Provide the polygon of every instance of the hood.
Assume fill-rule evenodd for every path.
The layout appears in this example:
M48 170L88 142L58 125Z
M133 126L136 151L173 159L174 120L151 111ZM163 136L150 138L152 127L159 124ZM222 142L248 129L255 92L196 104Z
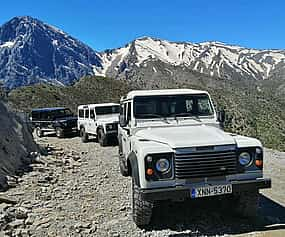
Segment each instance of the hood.
M155 128L153 127L138 131L135 135L139 138L162 143L169 145L172 149L179 148L191 147L200 146L223 145L230 144L235 144L235 140L231 135L226 133L220 129L202 124L198 125L185 126L173 127L161 127Z

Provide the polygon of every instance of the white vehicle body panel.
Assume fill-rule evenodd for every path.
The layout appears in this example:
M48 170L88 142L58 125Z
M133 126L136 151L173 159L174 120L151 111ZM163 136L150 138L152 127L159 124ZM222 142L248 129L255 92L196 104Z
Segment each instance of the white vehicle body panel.
M91 118L89 114L89 116L79 117L78 115L78 131L83 126L88 134L96 136L99 127L105 131L103 132L107 134L109 133L113 133L113 131L110 131L110 132L106 130L106 125L109 124L117 124L119 121L119 115L118 113L114 114L98 115L96 115L96 110L94 110L98 107L113 106L119 106L119 104L113 103L103 103L99 104L92 104L82 105L78 106L78 112L79 110L90 111L94 111L94 118Z
M121 106L128 103L132 105L131 114L131 122L125 127L119 126L118 135L123 138L122 155L127 159L133 152L137 158L140 186L143 189L169 187L173 187L179 185L187 185L188 180L178 179L161 180L151 181L147 181L145 177L145 157L150 154L169 153L174 154L176 149L185 148L230 145L234 145L237 149L242 148L258 147L262 148L261 142L257 139L229 133L222 130L217 119L217 114L213 106L214 115L205 117L169 118L139 119L134 118L133 103L133 99L137 96L170 95L186 95L207 94L212 105L210 95L205 91L186 89L175 89L173 90L163 90L135 91L129 92L126 97L122 97L121 102ZM226 181L262 178L262 170L254 170L242 174L228 175L225 177ZM196 185L202 185L198 183Z

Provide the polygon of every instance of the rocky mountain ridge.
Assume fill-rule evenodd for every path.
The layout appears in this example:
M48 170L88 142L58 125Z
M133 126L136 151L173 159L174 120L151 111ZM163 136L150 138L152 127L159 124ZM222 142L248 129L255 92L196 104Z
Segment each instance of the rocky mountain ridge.
M100 54L102 65L102 69L98 68L96 72L99 75L116 77L118 74L127 73L134 68L147 67L149 61L160 61L171 65L184 67L200 73L227 79L247 79L264 80L269 78L273 75L275 71L285 67L285 50L261 50L244 48L239 46L228 45L218 42L191 43L185 42L172 42L148 37L144 37L135 40L123 47L118 49L108 50ZM152 70L155 75L156 68L153 67Z
M253 80L263 80L275 78L285 79L285 50L262 50L252 49L215 42L192 43L186 42L175 42L147 37L138 38L121 48L98 52L62 31L41 21L27 16L14 18L0 27L0 81L9 89L43 82L61 85L69 85L87 75L98 75L122 79L132 80L134 74L147 66L149 71L156 76L157 68L153 66L153 62L160 62L167 65L185 68L199 74L226 79L238 80L242 79ZM169 71L167 67L163 70Z

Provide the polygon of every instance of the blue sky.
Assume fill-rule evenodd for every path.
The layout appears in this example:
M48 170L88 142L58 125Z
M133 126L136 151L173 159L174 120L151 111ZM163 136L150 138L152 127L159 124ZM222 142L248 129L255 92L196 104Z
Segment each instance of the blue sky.
M175 41L201 42L206 41L219 41L251 48L272 49L285 49L285 33L284 29L285 23L285 1L281 0L233 0L140 0L55 0L48 0L44 1L38 0L10 0L1 2L0 24L1 25L13 17L27 15L37 18L61 29L82 41L98 51L122 46L138 37L149 36Z

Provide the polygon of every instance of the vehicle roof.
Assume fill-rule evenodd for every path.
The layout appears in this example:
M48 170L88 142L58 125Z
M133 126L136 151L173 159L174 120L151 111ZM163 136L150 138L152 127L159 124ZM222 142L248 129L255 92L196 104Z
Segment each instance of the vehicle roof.
M102 103L98 104L92 104L80 105L79 104L78 109L81 109L85 107L99 107L108 106L112 106L116 105L119 106L119 104L117 103Z
M32 109L32 112L40 112L49 111L53 111L57 110L68 109L65 107L52 107L48 108L40 108Z
M164 89L162 90L138 90L130 91L127 95L126 97L122 98L123 100L126 99L132 99L137 96L144 96L161 95L170 95L189 94L200 94L205 93L203 94L208 94L208 92L206 91L190 89Z

